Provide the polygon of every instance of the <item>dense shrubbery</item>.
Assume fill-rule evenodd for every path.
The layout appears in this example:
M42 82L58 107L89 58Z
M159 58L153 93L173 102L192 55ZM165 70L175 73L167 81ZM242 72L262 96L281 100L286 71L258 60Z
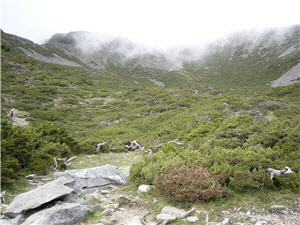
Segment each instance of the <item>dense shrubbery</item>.
M92 147L91 143L107 142L118 151L124 150L117 143L121 140L136 140L147 148L152 148L160 144L176 139L185 144L185 148L177 148L171 145L163 146L162 150L150 156L144 156L143 161L134 164L130 171L131 182L137 185L155 183L161 191L180 200L206 200L224 196L224 189L239 191L269 187L299 189L297 178L300 172L300 161L299 84L273 88L264 85L276 79L299 61L296 54L279 58L275 54L267 61L250 54L247 60L239 56L228 62L228 57L215 55L209 60L200 65L196 63L186 63L181 71L166 71L153 68L138 67L129 69L109 63L105 71L86 67L71 67L41 62L24 55L18 46L27 47L13 39L9 40L4 34L2 39L10 44L2 44L1 91L1 105L2 119L12 107L24 112L31 127L12 127L4 118L2 121L2 185L8 185L27 172L36 171L44 173L53 162L53 157L65 157L81 153L95 153L96 148ZM263 169L269 167L282 170L287 165L296 173L286 178L271 180ZM208 191L202 184L207 179L214 179L214 193ZM144 77L154 78L165 83L166 87L158 87ZM29 47L44 55L53 56L46 49ZM181 174L199 175L196 183ZM182 183L175 182L173 174L181 178ZM99 152L110 152L105 145ZM178 188L183 182L187 187L183 189ZM70 135L76 135L81 144ZM277 69L280 62L282 69ZM193 192L198 194L191 198ZM28 76L29 82L24 81Z
M53 157L68 157L72 155L87 151L88 150L87 146L81 146L64 128L56 128L53 124L49 123L43 124L36 128L32 128L16 126L13 127L7 120L3 119L1 122L1 178L1 185L3 186L8 185L16 181L18 178L26 173L32 172L44 174L48 171L49 166L53 165Z
M260 189L268 187L287 188L295 191L299 190L300 156L299 117L292 120L280 121L276 120L265 124L252 124L250 117L244 116L240 118L233 118L222 122L222 126L214 128L217 135L205 144L202 144L198 150L192 150L185 148L177 148L171 145L163 146L162 150L150 156L144 156L142 161L134 164L130 170L130 178L136 186L143 184L156 184L161 192L171 196L179 201L188 200L192 200L193 193L199 192L200 181L191 182L188 178L184 179L184 174L191 173L198 173L197 176L203 176L197 166L202 165L214 178L224 188L228 188L238 192L250 189ZM281 178L272 180L269 175L263 170L267 168L283 169L285 166L289 166L295 173L289 178ZM210 195L212 199L219 195L219 190L216 190L216 195ZM194 200L201 199L201 196L193 199ZM248 124L248 129L243 125ZM177 188L181 189L176 192Z

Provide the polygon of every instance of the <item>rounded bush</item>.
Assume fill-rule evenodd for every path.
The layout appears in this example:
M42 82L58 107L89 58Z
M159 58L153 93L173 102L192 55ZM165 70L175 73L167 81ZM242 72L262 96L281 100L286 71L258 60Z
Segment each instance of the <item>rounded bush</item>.
M222 188L217 179L212 176L208 171L208 170L201 165L193 168L190 168L186 166L176 167L170 168L166 174L156 174L154 182L155 187L163 194L170 196L174 198L178 201L189 201L193 202L198 201L205 201L224 197L228 195L228 191Z

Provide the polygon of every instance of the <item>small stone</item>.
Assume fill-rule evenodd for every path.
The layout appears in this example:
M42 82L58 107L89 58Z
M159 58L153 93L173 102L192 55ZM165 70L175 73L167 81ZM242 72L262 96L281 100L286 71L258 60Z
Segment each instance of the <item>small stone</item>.
M119 203L115 203L117 204L111 204L111 205L114 209L118 209L119 207Z
M43 178L45 179L41 179L41 181L45 182L49 182L53 180L49 178Z
M274 205L270 207L273 209L285 209L288 207L281 205Z
M116 202L120 203L119 204L119 206L121 206L125 204L127 204L131 202L131 200L124 196L119 197L117 200L116 198Z
M150 185L140 185L138 188L138 193L148 193L146 192L150 191L151 187L154 187Z
M157 203L158 202L157 199L154 198L153 202L152 203L153 205Z
M109 208L105 210L99 215L104 216L109 215L112 211L113 210Z
M167 206L163 208L161 212L161 214L166 214L173 215L178 218L182 218L182 216L186 213L185 210L181 209L178 209L174 207L168 206Z
M109 191L107 190L101 190L101 194L104 195L110 194L109 193Z
M144 223L143 219L139 217L136 217L127 224L129 225L144 225Z
M29 174L31 175L27 175L26 178L29 179L35 179L36 178L36 174Z
M263 225L268 223L265 221L258 221L254 224L257 225Z
M221 224L224 225L229 223L229 221L230 223L229 218L225 218Z
M159 220L175 220L176 218L176 216L168 214L161 214L157 215L156 219Z
M194 216L190 217L187 217L187 221L190 222L194 223L198 221L199 221L198 217Z
M240 207L235 211L237 212L241 211L242 207Z

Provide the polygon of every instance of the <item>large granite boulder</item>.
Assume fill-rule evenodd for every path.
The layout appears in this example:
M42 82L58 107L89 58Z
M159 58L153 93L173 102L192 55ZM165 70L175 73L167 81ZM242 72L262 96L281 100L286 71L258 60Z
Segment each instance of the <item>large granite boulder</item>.
M98 188L103 188L103 189L115 184L119 184L124 185L129 183L129 179L119 170L115 167L108 164L107 165L99 167L85 169L75 170L67 170L63 172L55 172L53 175L53 180L57 179L63 176L66 177L72 177L75 181L72 187L77 194L80 195L84 193L88 192L89 189Z
M45 225L57 225L59 224L70 225L78 223L84 221L85 219L93 210L90 206L82 205L78 203L64 203L60 204L57 204L53 207L42 210L28 217L22 225L42 224Z
M73 189L65 185L72 185L75 180L70 177L61 177L58 179L50 182L42 186L27 192L21 194L15 197L12 202L2 213L4 215L10 217L15 217L20 214L29 210L31 210L39 207L56 199L61 198L71 193Z
M27 192L21 194L15 197L11 204L1 213L5 216L0 219L0 224L20 224L24 218L23 216L29 216L23 224L75 224L84 220L88 214L100 207L98 206L90 206L88 202L83 200L79 196L84 193L89 192L85 190L104 188L117 184L129 184L129 179L124 174L115 167L110 165L100 167L77 170L67 170L64 172L58 172L54 173L52 181L42 186ZM57 203L63 201L63 203Z

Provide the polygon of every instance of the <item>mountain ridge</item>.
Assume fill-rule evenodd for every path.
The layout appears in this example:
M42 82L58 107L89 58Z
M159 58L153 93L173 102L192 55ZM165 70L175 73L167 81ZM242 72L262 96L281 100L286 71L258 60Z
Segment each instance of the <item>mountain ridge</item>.
M140 76L167 84L169 79L160 73L175 77L168 72L172 71L183 78L188 74L189 80L195 82L204 81L209 82L224 79L235 80L243 78L249 84L251 80L263 82L269 84L278 79L299 63L300 47L300 25L295 25L289 27L273 29L257 32L249 31L242 33L235 33L228 37L203 46L186 47L181 49L175 48L165 51L136 44L125 38L115 38L85 31L73 32L62 34L54 34L44 45L38 45L29 40L24 39L13 35L10 36L11 40L15 40L20 42L15 44L22 52L28 56L44 62L79 67L90 67L96 69L111 71L116 69L125 71L132 76ZM9 35L1 31L3 38L3 44L10 46ZM218 86L223 86L222 82L216 82ZM295 83L300 75L293 78Z

